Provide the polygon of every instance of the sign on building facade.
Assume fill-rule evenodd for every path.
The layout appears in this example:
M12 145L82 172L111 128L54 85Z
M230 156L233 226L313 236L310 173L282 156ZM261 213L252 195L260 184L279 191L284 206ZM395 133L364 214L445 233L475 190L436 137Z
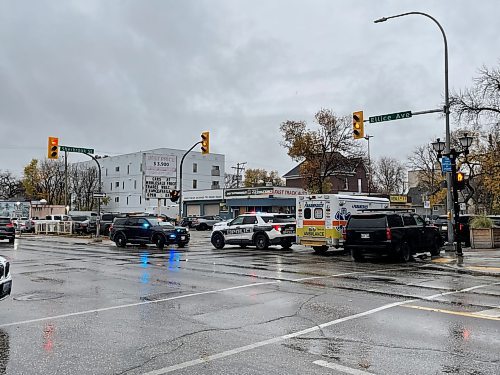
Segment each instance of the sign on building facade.
M150 199L162 199L170 197L170 191L176 189L177 181L177 157L173 155L155 154L147 153L143 155L143 197Z

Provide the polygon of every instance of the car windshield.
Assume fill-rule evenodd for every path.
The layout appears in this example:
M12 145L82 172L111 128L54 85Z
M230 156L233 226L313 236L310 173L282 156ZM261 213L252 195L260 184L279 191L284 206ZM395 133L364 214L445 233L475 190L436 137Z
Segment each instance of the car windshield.
M172 227L172 228L174 227L170 222L155 218L149 218L147 220L152 224L150 225L155 226L160 225L158 226Z
M348 225L349 229L372 228L386 228L386 215L373 215L367 216L355 215L350 218Z
M83 221L88 220L88 217L84 216L73 216L72 215L71 220L76 221Z

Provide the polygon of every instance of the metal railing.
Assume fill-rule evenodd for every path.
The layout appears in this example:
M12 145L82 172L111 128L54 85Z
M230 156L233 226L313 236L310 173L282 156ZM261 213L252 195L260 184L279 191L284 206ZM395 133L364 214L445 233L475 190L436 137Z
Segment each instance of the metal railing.
M49 221L45 222L35 222L35 234L73 234L73 222L69 221L62 221L58 222L54 221Z

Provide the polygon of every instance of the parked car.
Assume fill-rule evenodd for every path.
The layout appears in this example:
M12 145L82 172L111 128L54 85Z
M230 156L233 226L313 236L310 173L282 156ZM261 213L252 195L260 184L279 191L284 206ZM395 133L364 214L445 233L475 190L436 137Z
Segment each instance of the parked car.
M100 226L100 234L103 235L108 236L110 232L110 228L113 223L114 219L120 215L116 213L105 213L101 215Z
M193 222L193 227L197 230L202 231L207 230L211 230L215 224L225 221L220 217L218 216L214 216L208 215L206 216L201 216L196 218Z
M433 256L439 255L443 244L443 240L437 227L428 224L417 214L410 212L402 212L387 210L361 213L352 215L347 224L345 236L344 249L350 252L355 261L362 261L365 255L379 255L383 254L395 256L401 261L406 262L410 259L412 254L428 252Z
M0 256L0 300L7 298L11 294L12 284L12 279L10 269L10 263L4 258Z
M189 217L184 217L181 221L180 226L191 228L194 228L196 220L197 220L199 216L187 216Z
M70 219L73 223L73 232L77 234L95 234L96 232L97 224L96 217L94 216L70 215Z
M15 238L15 226L11 219L8 217L0 217L0 240L4 240L6 239L10 242L8 243L13 243Z
M467 247L471 246L470 231L470 221L476 216L474 215L465 214L459 216L458 228L461 241ZM441 236L444 242L448 242L448 224L447 215L441 215L435 220L434 224L439 230Z
M225 221L214 225L211 237L211 242L215 248L221 249L227 244L240 245L241 247L250 246L255 246L260 250L266 249L270 245L281 245L284 249L289 249L295 241L296 227L295 218L280 217L270 213L257 213L253 214L245 214L241 215L229 222Z
M131 216L129 217L115 218L110 230L110 239L115 242L118 247L125 247L127 243L140 244L155 244L160 250L167 244L176 244L180 247L185 247L189 242L190 238L189 229L182 227L176 227L170 223L159 219L155 217L143 216Z

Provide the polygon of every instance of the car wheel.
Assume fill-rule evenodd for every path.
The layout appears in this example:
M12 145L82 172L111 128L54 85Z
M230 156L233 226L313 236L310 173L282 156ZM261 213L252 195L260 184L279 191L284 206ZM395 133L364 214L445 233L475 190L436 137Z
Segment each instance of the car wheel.
M397 254L398 260L405 263L409 261L411 257L411 251L409 246L407 242L402 242L398 247Z
M195 228L199 231L204 231L208 229L208 228L207 224L203 223L199 225Z
M126 239L124 234L123 233L119 233L115 235L115 242L118 247L125 247L126 245Z
M365 259L362 253L359 249L352 249L351 251L351 255L354 261L357 262L361 262Z
M157 235L154 240L154 242L157 248L159 249L163 249L166 241L165 240L164 236L160 235Z
M313 246L313 249L316 254L320 254L321 255L325 254L328 250L328 246L322 245L324 246Z
M430 252L431 256L439 256L440 254L441 249L439 245L439 239L437 238L435 238L435 240L431 248Z
M283 241L281 244L282 248L286 250L289 250L291 248L292 244L292 242L290 241Z
M265 234L260 233L256 235L254 240L256 248L259 250L263 250L268 248L268 242L267 238Z
M211 242L213 246L217 249L222 249L225 245L225 243L223 235L220 233L216 233L212 235Z

